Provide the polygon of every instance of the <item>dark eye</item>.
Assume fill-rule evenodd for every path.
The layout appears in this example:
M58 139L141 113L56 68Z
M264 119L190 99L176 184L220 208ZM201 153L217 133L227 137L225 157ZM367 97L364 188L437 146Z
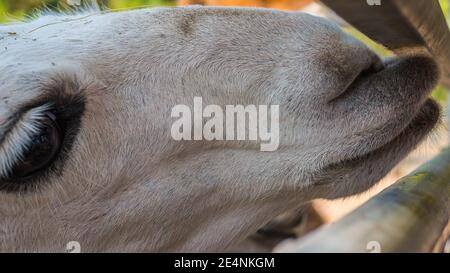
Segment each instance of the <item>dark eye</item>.
M61 145L61 131L58 125L56 117L52 112L45 112L40 122L39 129L32 137L27 149L20 160L13 166L10 178L21 178L30 176L48 166L54 160L57 155Z

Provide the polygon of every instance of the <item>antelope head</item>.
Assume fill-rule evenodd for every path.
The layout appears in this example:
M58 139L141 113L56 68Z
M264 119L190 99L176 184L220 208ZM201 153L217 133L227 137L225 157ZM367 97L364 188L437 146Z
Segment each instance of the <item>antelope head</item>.
M284 211L318 198L336 198L362 192L374 184L417 145L437 123L440 111L436 103L427 97L438 79L438 70L433 60L426 57L405 57L383 60L359 41L346 34L336 24L303 13L258 9L185 7L149 9L115 13L50 16L44 16L33 21L0 27L0 251L64 251L68 241L79 241L82 251L221 251L235 244ZM279 143L274 151L260 151L261 140L175 140L170 133L174 120L171 115L174 105L192 105L194 97L201 97L204 105L279 105Z

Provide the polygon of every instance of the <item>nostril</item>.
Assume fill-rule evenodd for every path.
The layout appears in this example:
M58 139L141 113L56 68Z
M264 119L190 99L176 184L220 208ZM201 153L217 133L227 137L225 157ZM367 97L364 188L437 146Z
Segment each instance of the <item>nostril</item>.
M350 91L352 90L354 85L361 81L365 80L371 76L379 72L383 71L386 67L383 61L376 55L374 55L372 62L368 62L358 71L360 72L356 71L358 74L355 74L353 78L348 83L345 88L341 90L341 92L330 100L327 102L329 103L333 102L341 98L348 96Z
M377 58L369 67L361 71L359 75L357 76L355 80L365 76L368 76L379 72L385 69L385 66L382 60Z
M375 73L379 72L385 68L385 66L382 60L378 58L377 58L374 63L373 63L369 69L370 69Z

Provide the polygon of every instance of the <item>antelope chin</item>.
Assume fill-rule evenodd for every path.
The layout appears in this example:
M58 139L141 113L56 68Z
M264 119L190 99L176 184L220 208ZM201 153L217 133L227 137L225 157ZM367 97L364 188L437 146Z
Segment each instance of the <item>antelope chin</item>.
M388 153L396 149L397 146L405 146L405 142L410 150L414 149L417 144L433 129L440 119L440 106L432 99L427 99L427 100L422 107L419 112L407 126L407 127L391 140L380 147L364 154L351 159L346 160L342 162L343 165L350 164L369 158L378 154Z
M344 197L350 194L357 194L366 191L380 180L418 145L436 126L440 120L440 106L432 99L427 99L416 115L408 125L401 132L381 146L357 156L330 165L323 170L324 176L317 184L321 189L318 191L327 198L331 199ZM345 173L341 170L347 170Z

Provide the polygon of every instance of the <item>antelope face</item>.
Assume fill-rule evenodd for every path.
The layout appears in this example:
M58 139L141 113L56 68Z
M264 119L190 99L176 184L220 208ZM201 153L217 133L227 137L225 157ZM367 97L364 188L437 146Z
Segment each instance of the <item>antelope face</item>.
M437 69L432 60L422 57L382 60L362 44L325 20L299 13L288 13L270 10L187 7L59 17L46 16L32 22L0 27L0 251L64 251L68 241L79 241L82 251L220 251L242 239L281 212L317 197L331 198L363 191L380 179L432 129L438 120L439 108L427 96L437 80ZM202 96L204 104L227 105L280 105L280 143L277 151L261 153L258 141L175 141L170 135L172 107L179 104L191 105L194 96Z

